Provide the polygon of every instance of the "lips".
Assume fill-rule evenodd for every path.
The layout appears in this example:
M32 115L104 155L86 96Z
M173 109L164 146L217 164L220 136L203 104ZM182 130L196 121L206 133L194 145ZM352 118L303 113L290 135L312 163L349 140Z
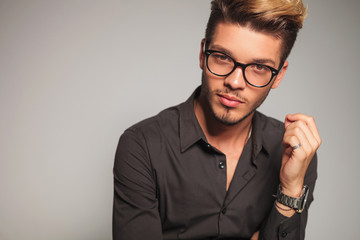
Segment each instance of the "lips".
M234 96L223 94L217 94L221 103L225 106L228 107L233 108L239 106L240 104L244 104L244 101Z

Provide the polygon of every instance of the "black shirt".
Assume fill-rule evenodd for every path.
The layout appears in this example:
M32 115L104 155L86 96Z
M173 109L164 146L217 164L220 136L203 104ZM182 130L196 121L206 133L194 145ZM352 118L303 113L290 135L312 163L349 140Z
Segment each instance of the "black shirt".
M305 210L300 214L296 213L290 218L281 215L274 206L276 190L279 184L279 174L282 157L282 139L284 132L284 124L258 112L254 113L252 135L247 143L239 160L230 187L226 192L226 156L209 144L195 116L193 103L200 90L198 88L186 102L166 110L127 129L121 136L115 157L114 176L113 237L116 240L145 239L153 240L168 239L219 239L223 238L242 239L249 239L255 231L261 230L259 239L303 239L306 225L308 208L313 199L313 192L317 175L317 160L315 156L308 168L305 180L310 189L308 200Z

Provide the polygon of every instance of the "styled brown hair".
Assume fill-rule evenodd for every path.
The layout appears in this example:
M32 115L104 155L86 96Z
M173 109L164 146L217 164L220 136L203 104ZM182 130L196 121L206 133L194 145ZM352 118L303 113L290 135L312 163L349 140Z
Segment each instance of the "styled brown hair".
M284 62L290 53L296 39L298 31L302 28L304 20L306 16L306 9L301 0L213 0L211 3L211 13L207 25L205 37L207 47L211 42L216 27L220 22L238 24L244 27L248 27L256 31L270 34L282 40L282 53L280 59L281 60L280 67Z

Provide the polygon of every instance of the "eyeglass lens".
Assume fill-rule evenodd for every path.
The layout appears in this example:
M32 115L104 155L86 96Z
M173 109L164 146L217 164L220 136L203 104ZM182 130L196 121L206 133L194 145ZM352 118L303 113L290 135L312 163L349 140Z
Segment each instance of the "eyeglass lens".
M268 84L272 78L273 74L271 69L264 65L254 63L252 64L246 65L245 69L242 69L246 80L251 84L259 87L264 86ZM215 74L221 76L225 76L230 74L234 70L236 62L231 58L223 53L217 52L211 52L208 56L207 65L210 71Z

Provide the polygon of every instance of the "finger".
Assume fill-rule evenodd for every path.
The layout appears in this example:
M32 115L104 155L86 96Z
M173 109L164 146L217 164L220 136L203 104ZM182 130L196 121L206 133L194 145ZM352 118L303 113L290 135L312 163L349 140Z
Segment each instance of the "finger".
M310 145L312 150L316 151L319 146L317 140L307 124L302 120L297 120L299 121L294 122L287 127L286 131L291 132L296 135L300 129L305 136ZM302 135L301 133L300 137Z
M259 235L259 231L258 231L254 233L250 240L258 240Z
M320 147L321 142L321 138L319 134L317 126L313 117L304 114L298 113L296 114L288 114L286 117L285 122L285 126L287 127L286 123L288 123L288 125L291 123L301 120L305 122L308 126L313 135L317 142Z
M305 152L307 156L311 155L316 149L316 146L314 146L313 147L301 126L300 128L301 123L299 121L290 125L286 130L284 136L284 141L288 141L293 151L295 151L299 148L301 148ZM296 140L299 142L294 142ZM304 122L303 125L305 125ZM301 144L300 145L300 146L297 145Z
M286 114L285 121L285 128L286 128L292 123L296 121L292 121L290 116L291 116L289 113L287 116Z
M291 146L293 152L297 152L301 149L306 155L307 156L311 155L313 151L314 151L305 134L301 128L299 127L289 127L285 132L283 141ZM300 145L300 146L297 145L301 144Z
M320 137L318 133L318 131L314 118L310 116L304 114L298 113L296 114L289 114L286 116L287 120L287 121L291 122L295 122L300 120L305 122L309 127L310 129L313 133L316 138L320 141Z

